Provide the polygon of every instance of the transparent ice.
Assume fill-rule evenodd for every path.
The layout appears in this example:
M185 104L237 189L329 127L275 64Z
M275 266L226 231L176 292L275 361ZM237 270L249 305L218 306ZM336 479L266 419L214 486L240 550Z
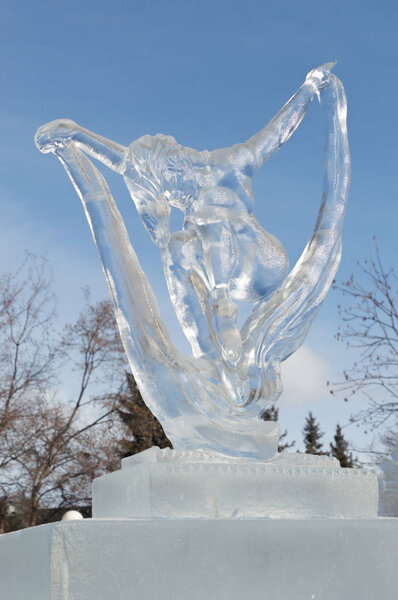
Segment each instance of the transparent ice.
M36 144L42 152L55 154L63 164L84 206L114 304L121 336L133 372L146 403L160 421L176 449L206 449L232 456L268 459L275 453L279 435L278 424L260 419L266 407L283 392L279 365L300 347L333 279L340 260L342 229L348 190L350 165L346 126L346 99L342 84L330 71L335 63L328 63L311 71L300 88L271 121L248 141L225 149L199 151L179 145L173 137L163 135L143 136L126 147L97 135L68 120L57 120L41 127L36 134ZM323 196L317 222L312 236L294 268L288 274L288 259L282 244L259 224L253 214L254 201L251 185L253 175L292 135L301 122L315 95L320 100L326 129ZM169 293L181 327L192 348L192 357L187 357L176 348L162 319L155 297L130 241L124 223L104 177L87 156L92 157L123 176L136 208L151 239L159 248ZM173 208L185 214L182 230L170 233L170 215ZM238 327L238 301L251 305L251 313L242 327Z
M381 471L380 484L380 515L398 517L398 449L394 449L389 456L384 457L380 464Z

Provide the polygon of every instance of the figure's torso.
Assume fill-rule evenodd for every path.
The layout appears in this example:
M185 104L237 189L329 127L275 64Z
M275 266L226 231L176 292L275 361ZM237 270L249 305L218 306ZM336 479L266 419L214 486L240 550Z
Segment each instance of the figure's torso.
M172 206L185 213L184 229L195 228L202 245L212 245L212 269L217 270L217 261L223 261L225 268L220 270L230 275L230 281L220 283L229 283L232 296L237 300L252 302L268 296L280 285L287 273L288 259L282 244L273 236L265 231L251 214L254 202L251 186L250 172L239 167L248 162L239 156L240 148L236 149L229 159L228 151L202 152L180 146L172 137L159 134L155 136L145 136L130 144L126 165L125 180L138 211L150 235L157 245L164 248L170 241L169 216ZM221 237L224 248L220 247Z

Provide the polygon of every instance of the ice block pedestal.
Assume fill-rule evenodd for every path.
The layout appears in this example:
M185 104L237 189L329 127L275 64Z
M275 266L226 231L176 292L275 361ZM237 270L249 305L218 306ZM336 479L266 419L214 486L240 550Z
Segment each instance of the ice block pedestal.
M123 460L121 470L99 478L93 483L93 516L97 518L168 518L179 519L194 518L207 519L260 518L264 519L281 518L373 518L377 515L378 499L378 486L376 474L358 469L341 469L338 460L328 457L294 453L284 453L269 461L232 460L214 453L196 452L181 452L165 449L152 448L147 451Z
M6 600L153 600L160 597L169 600L396 600L398 585L398 519L377 518L377 475L360 470L341 469L333 459L303 455L282 455L270 462L228 461L216 455L153 449L123 461L121 471L99 478L93 486L93 519L52 524L0 536L0 599Z

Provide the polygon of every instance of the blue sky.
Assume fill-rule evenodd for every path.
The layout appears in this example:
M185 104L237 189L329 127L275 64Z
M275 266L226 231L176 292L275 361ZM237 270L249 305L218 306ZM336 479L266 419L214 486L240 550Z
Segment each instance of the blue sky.
M395 2L226 0L112 1L27 2L4 0L0 2L2 95L0 99L0 184L2 212L0 223L0 270L11 268L21 261L24 249L48 256L54 268L60 321L74 318L81 303L80 287L87 282L97 298L107 294L96 253L79 202L60 164L53 157L40 155L32 142L36 127L55 118L67 117L92 130L125 144L146 133L171 133L180 143L200 149L222 147L244 140L263 127L297 89L310 69L333 58L339 60L334 72L342 79L348 96L350 145L352 157L352 186L344 234L344 248L339 278L344 278L354 270L356 261L371 254L373 234L378 237L385 264L394 266L397 252L396 233L398 219L396 150L398 81L396 76L398 7ZM322 141L319 109L315 102L293 139L257 174L254 183L257 220L284 243L293 266L313 229L321 195ZM341 299L333 291L324 305L301 353L296 354L287 366L285 397L280 400L282 426L288 427L290 437L297 440L308 408L319 418L328 442L337 421L347 422L349 414L361 406L330 399L324 381L336 378L350 359L333 339L338 323L336 305ZM159 281L160 266L156 251L138 220L121 181L115 176L107 177L133 234L133 243L155 287L168 320L172 318L164 287ZM360 433L348 428L347 437L362 444Z

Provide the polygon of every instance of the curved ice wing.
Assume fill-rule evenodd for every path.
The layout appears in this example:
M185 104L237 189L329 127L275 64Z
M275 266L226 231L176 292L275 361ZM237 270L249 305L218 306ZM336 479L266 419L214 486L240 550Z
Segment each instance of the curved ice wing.
M279 371L280 363L291 355L303 342L310 326L333 280L340 261L342 238L342 228L348 193L350 174L350 161L346 123L346 99L343 86L337 77L331 74L328 86L320 90L320 101L326 123L326 135L323 192L322 202L313 234L302 255L282 286L268 302L258 303L242 329L242 337L244 341L243 363L250 363L252 359L261 367L268 382L268 400L275 400L282 391ZM258 406L251 409L261 412L264 407Z

